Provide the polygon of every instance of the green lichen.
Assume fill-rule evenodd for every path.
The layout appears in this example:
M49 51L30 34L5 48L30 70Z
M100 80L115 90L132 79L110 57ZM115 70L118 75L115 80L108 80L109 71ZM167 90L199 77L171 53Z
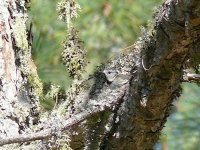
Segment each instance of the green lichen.
M44 83L43 90L43 95L40 99L40 102L43 107L47 110L51 110L55 107L56 107L59 102L60 104L60 101L64 101L66 98L66 91L61 87L60 86L49 83Z
M63 63L66 67L71 77L78 79L80 79L87 63L86 58L86 51L84 47L83 43L80 39L78 33L78 32L76 29L72 28L69 32L67 39L64 42L64 48L62 53L62 57Z
M20 16L16 16L14 29L13 32L16 43L16 46L22 50L22 51L26 51L28 48L27 34L26 31L25 19L21 18Z
M25 115L25 112L21 110L23 109L20 107L14 107L14 110L15 114L19 117L17 117L20 123L21 122L25 122L26 120L26 116L27 118L28 114Z
M74 0L63 0L57 4L57 10L59 14L59 19L64 21L68 24L70 23L71 19L75 17L75 19L78 15L78 13L77 12L81 10L79 9L81 9L79 4Z
M31 74L28 74L27 79L28 83L32 86L30 87L33 87L35 91L35 94L39 96L39 97L42 96L43 86L43 85L40 79L37 74L29 73Z
M68 35L67 35L63 45L64 47L62 54L62 57L63 63L66 67L71 77L75 79L80 79L84 70L84 68L86 64L86 52L82 42L79 37L78 32L73 26L72 19L77 17L78 15L78 11L80 11L80 5L75 1L77 0L61 0L61 2L58 2L57 6L57 10L59 14L59 19L63 20L67 25L68 31Z

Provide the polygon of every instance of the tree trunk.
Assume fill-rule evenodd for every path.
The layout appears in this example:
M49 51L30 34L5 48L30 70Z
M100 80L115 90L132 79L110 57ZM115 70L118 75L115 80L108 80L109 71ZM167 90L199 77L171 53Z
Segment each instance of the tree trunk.
M20 134L32 133L32 128L37 122L38 111L40 110L39 101L39 96L38 98L39 91L37 91L40 88L41 84L38 79L38 84L36 81L38 78L36 70L33 65L31 58L31 40L28 36L28 33L26 27L27 13L26 15L25 1L11 0L1 0L0 5L0 36L1 34L0 43L0 138L16 136ZM6 149L12 149L8 144L8 147L3 147ZM37 86L37 90L36 90L35 86Z
M79 94L76 94L77 87L68 92L67 98L75 93L75 98L73 102L63 96L56 95L58 100L65 98L65 102L59 104L47 116L46 113L41 111L38 102L45 96L42 92L42 84L38 78L36 70L32 70L34 65L31 59L31 34L28 34L25 24L26 18L26 10L24 1L12 0L4 0L0 5L1 32L0 51L0 100L0 136L2 139L0 143L6 149L12 147L4 144L11 144L14 148L19 147L24 148L31 147L35 149L56 148L88 149L129 150L148 150L153 149L154 144L158 141L160 133L169 115L169 111L173 101L181 94L181 84L183 81L184 69L198 65L200 58L196 58L195 53L199 53L200 15L200 2L197 0L167 0L159 10L152 22L152 26L148 30L144 30L141 36L136 43L123 53L106 64L98 68L93 77L79 84L80 90ZM12 143L24 143L22 145ZM198 61L193 61L194 57Z

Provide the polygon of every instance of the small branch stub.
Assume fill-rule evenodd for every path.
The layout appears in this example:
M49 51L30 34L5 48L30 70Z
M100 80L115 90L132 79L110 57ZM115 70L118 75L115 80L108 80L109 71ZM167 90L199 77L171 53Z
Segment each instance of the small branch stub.
M184 81L195 81L199 82L200 80L200 74L186 73L188 74L184 75Z

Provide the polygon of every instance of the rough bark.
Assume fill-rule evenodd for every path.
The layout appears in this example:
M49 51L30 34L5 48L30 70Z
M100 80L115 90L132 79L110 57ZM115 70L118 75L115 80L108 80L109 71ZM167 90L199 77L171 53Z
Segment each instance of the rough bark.
M38 117L36 111L31 111L39 109L37 102L41 95L41 84L38 79L36 72L30 70L31 59L30 56L30 50L31 42L27 42L27 47L16 40L17 36L13 36L12 23L16 25L17 15L12 15L19 13L22 19L26 19L24 12L24 4L13 0L5 0L0 4L1 12L1 43L0 47L1 73L0 79L1 87L0 91L1 101L0 105L1 111L0 122L2 125L0 129L0 135L2 139L6 144L43 139L43 141L34 142L27 144L44 149L50 145L52 149L63 145L55 142L59 139L63 139L64 130L69 137L64 139L72 149L109 149L130 150L135 149L140 150L153 149L154 144L158 141L160 133L169 114L170 107L172 103L181 93L181 84L183 81L183 70L187 67L191 67L196 64L192 61L194 58L194 53L199 53L200 15L200 2L197 0L168 0L160 7L158 12L152 22L152 27L142 33L142 35L135 44L122 54L121 54L106 64L97 69L93 77L83 82L81 91L73 102L65 102L59 105L50 113L48 117ZM21 140L16 140L17 137L23 139L21 135L30 135L26 133L32 134L33 139ZM15 140L8 141L13 134ZM37 127L37 131L33 130L33 125ZM72 108L72 112L66 110ZM30 69L24 69L25 66ZM25 147L24 143L21 147ZM54 141L51 140L54 136ZM6 137L8 142L5 142Z
M36 83L37 73L31 58L31 39L27 36L28 33L26 27L27 13L26 15L25 1L3 0L0 3L0 138L16 136L20 134L30 133L32 132L32 128L37 121L37 117L40 107L38 104L39 97L35 86L39 86L40 82ZM9 149L12 147L8 146L3 149Z

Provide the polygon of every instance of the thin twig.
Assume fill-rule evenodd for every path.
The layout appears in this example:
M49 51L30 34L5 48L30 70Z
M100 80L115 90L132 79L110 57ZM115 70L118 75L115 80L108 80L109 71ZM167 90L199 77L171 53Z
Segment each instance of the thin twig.
M188 82L193 81L198 81L196 82L200 81L200 74L198 74L188 73L184 75L183 78L185 82L187 82L190 81Z

